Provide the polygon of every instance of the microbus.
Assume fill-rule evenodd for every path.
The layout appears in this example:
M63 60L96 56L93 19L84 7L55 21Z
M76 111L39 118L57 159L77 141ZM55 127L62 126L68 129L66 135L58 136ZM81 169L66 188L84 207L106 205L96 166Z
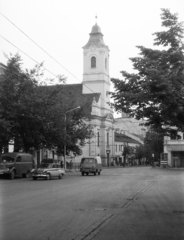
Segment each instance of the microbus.
M85 173L87 176L89 173L93 173L95 175L100 175L100 174L102 170L102 164L101 157L99 156L90 156L88 157L83 157L81 160L80 167L80 171L83 177Z
M31 154L25 153L18 153L14 152L12 153L5 153L1 154L0 161L0 175L6 176L10 176L8 177L13 180L15 177L15 175L22 175L22 177L28 177L34 165L33 157Z

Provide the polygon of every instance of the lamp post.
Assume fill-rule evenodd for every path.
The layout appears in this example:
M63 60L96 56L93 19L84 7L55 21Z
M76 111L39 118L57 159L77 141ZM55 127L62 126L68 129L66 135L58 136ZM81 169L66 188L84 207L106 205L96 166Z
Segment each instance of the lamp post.
M110 164L109 161L110 149L106 149L107 157L107 162L108 168Z
M67 115L66 114L70 112L80 108L80 106L76 107L76 108L66 111L64 116L65 126L65 133L64 148L64 169L66 169L66 136L67 132L66 125L67 116L66 118Z

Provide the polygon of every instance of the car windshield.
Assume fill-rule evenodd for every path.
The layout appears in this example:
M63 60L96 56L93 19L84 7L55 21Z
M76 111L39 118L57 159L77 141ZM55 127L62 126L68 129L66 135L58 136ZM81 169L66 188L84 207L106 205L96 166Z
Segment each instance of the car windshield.
M40 166L40 168L47 168L52 167L52 164L46 163L42 163Z
M93 158L83 158L82 161L82 163L95 163L95 159Z
M43 158L42 163L53 163L54 162L53 159L44 159Z
M2 156L2 162L4 163L8 163L6 162L10 163L13 163L15 159L15 158L8 156Z

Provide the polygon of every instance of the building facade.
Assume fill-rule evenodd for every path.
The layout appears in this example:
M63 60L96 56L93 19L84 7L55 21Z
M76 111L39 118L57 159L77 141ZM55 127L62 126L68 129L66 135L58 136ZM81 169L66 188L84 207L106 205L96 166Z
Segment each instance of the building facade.
M109 94L110 90L109 62L109 49L107 45L105 45L100 27L96 24L92 28L87 44L83 48L83 73L82 90L82 94L88 95L89 94L95 93L99 94L99 99L93 98L91 116L91 121L90 123L93 128L94 134L89 140L83 149L83 156L92 156L99 155L102 159L103 165L107 165L109 158L115 156L114 141L114 125L115 121L113 115L113 110L109 107L110 98ZM78 162L82 155L75 160Z
M122 124L121 119L117 120L113 118L113 109L109 106L110 98L109 91L110 93L109 57L109 47L105 44L103 39L103 35L100 28L97 23L92 27L87 44L83 48L83 73L82 90L82 94L87 96L93 93L99 94L99 98L93 98L91 114L91 122L89 123L93 128L94 136L88 140L87 144L82 148L83 155L75 158L75 162L80 162L80 159L84 156L92 156L99 155L102 159L103 165L109 165L115 158L117 159L121 158L124 144L129 144L135 146L137 146L143 143L138 135L132 134L128 131L131 127L125 129L125 124ZM122 136L120 143L116 136L118 130ZM122 137L126 135L129 136L126 138ZM123 139L126 139L125 143L123 143ZM120 149L119 145L121 145L121 151ZM127 138L129 141L127 143Z
M175 168L184 168L184 138L182 133L180 133L180 138L178 139L172 139L169 137L164 137L164 150L163 159L160 160L164 160L166 164L170 167Z

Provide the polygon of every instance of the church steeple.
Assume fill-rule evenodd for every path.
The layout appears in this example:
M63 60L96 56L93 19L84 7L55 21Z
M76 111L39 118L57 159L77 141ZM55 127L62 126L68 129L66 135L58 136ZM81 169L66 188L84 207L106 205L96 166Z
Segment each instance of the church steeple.
M100 93L101 95L99 105L101 109L101 114L104 115L107 113L111 112L110 108L107 102L110 102L109 91L110 93L110 87L109 64L109 50L108 46L106 46L103 39L103 35L100 28L96 22L95 24L92 28L89 39L87 43L83 48L83 93L87 94L94 93Z
M89 45L95 45L97 47L107 47L104 42L103 37L103 35L100 28L97 23L92 27L92 29L90 35L89 33L90 37L87 44L82 48L85 49L89 47L91 46Z

